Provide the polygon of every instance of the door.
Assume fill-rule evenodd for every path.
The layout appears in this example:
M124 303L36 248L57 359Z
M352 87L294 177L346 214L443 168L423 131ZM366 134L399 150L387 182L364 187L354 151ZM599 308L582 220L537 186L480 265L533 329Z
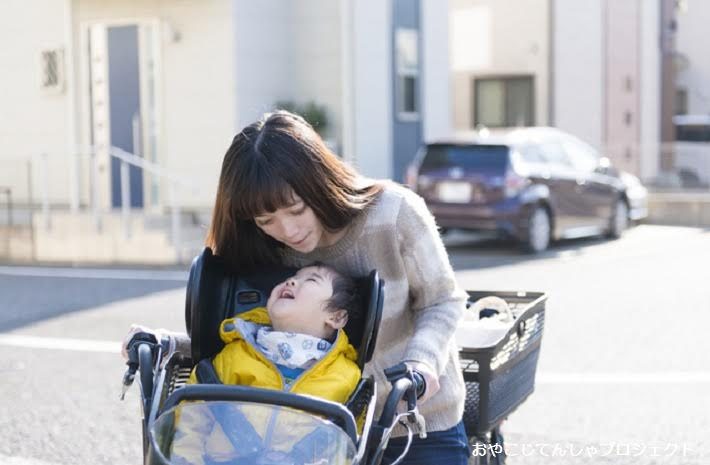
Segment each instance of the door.
M138 38L138 25L127 25L125 26L109 26L107 32L108 66L108 81L110 132L111 145L133 154L140 156L141 137L140 74ZM130 166L129 173L130 207L139 208L143 206L143 174L141 169L135 166ZM112 156L110 168L111 172L111 206L121 207L121 181L120 160Z
M97 157L97 170L90 175L92 189L101 207L121 207L121 179L120 160L110 155L110 148L114 147L143 158L152 163L158 163L158 150L160 143L158 136L159 117L157 113L160 95L156 86L159 70L159 25L157 21L123 22L115 24L98 23L90 24L85 27L87 43L85 61L86 80L89 84L86 92L89 120L87 126L89 141ZM142 208L147 204L158 205L158 179L138 167L130 165L128 183L131 208Z
M585 215L588 225L596 227L602 231L608 227L615 203L619 195L616 181L614 177L598 171L600 160L599 154L593 148L582 141L572 137L566 137L561 140L562 145L569 158L572 165L575 169L579 187L578 188L585 204Z
M541 144L540 149L541 154L549 171L545 173L544 182L548 185L550 192L550 200L556 220L556 232L561 237L566 237L576 228L587 226L590 207L587 203L582 191L584 187L583 181L579 178L566 153L560 144L554 141L549 141Z

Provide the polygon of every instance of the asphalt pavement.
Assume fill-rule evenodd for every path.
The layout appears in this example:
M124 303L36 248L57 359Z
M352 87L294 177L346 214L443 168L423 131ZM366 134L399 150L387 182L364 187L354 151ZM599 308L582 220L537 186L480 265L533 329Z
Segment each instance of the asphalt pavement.
M710 231L703 229L641 225L615 241L592 239L565 242L537 257L520 254L512 243L485 240L468 234L453 234L445 239L459 282L465 289L545 291L548 295L545 330L535 392L503 425L512 464L710 464L710 374L710 287L706 285L710 258ZM176 330L183 329L185 272L163 271L0 267L0 465L141 464L141 436L137 386L130 390L124 402L118 400L124 364L118 353L119 342L132 322Z

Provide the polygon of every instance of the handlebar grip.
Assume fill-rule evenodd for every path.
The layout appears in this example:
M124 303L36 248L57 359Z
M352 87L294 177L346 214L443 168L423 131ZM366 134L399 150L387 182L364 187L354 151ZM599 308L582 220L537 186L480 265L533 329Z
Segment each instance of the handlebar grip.
M424 393L426 389L426 381L422 374L415 370L411 370L405 363L400 363L384 370L386 376L392 385L392 389L387 398L380 417L380 425L386 426L391 425L396 413L397 404L403 400L407 400L408 408L413 409L416 405L416 399L420 398Z
M153 358L152 347L147 343L139 343L137 347L138 363L138 369L140 373L141 388L143 399L144 414L147 415L152 402L153 390L153 378L154 374L153 369Z
M401 378L408 378L411 380L417 399L421 398L425 392L427 387L425 378L420 372L414 369L411 369L403 362L384 370L386 376L389 381L394 384L394 382Z
M427 386L426 381L424 377L420 372L416 370L412 370L412 375L413 383L415 388L416 398L419 399L423 396L426 390Z
M148 332L140 331L133 335L127 345L128 360L126 364L133 364L138 365L139 363L138 346L145 344L152 349L158 342L155 334Z

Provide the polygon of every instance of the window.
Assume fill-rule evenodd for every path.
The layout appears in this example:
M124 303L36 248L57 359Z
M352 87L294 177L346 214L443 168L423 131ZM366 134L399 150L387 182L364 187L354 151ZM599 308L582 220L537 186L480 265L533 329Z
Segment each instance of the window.
M693 125L689 124L675 124L676 136L676 140L686 142L710 142L710 123L706 124L697 124Z
M474 86L474 110L473 127L480 125L495 127L534 126L534 84L532 76L521 76L519 77L485 78L475 78L473 82Z
M599 165L599 156L595 149L582 141L570 137L562 139L562 144L569 157L571 164L578 170L586 172L593 172Z
M64 66L63 59L63 50L55 49L53 50L45 50L41 52L41 74L40 79L41 87L44 91L52 93L58 93L63 91L64 87L64 74L63 70Z
M419 111L418 89L419 71L418 31L414 29L397 29L395 35L396 63L396 104L398 117L401 119L417 119Z
M589 172L594 171L599 165L599 156L592 150L584 145L571 141L565 141L562 143L573 166L580 171Z
M455 167L463 168L467 170L482 171L504 171L508 163L509 147L500 145L478 145L462 146L430 145L424 158L421 165L421 170L432 170Z
M691 114L689 115L677 115L673 117L673 123L675 127L676 139L678 141L691 142L710 142L710 115L703 115Z
M571 162L567 154L559 144L554 142L545 142L540 145L542 157L550 164L555 166L568 168L572 166Z
M539 147L536 145L525 145L520 148L520 153L523 160L527 163L536 164L540 164L545 163L545 159L542 154Z
M677 88L675 94L675 115L683 115L688 113L688 94L687 89L683 88Z

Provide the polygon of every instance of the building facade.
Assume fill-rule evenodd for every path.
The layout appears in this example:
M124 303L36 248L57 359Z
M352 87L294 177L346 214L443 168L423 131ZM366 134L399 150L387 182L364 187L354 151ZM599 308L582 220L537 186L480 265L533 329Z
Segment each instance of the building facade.
M0 137L3 142L1 185L12 186L17 202L46 194L56 206L90 207L95 192L102 210L121 206L120 158L109 153L113 147L142 158L157 169L129 168L131 208L158 210L168 205L172 183L198 186L197 192L179 186L174 194L185 208L208 208L213 201L221 159L233 136L240 128L284 102L299 104L312 102L325 109L328 123L322 134L334 149L370 176L400 178L424 135L448 130L448 76L446 3L430 0L355 1L308 0L296 2L285 0L211 0L204 2L139 0L11 0L5 4L0 33L4 46L3 94L0 98ZM30 175L24 160L34 160ZM47 177L47 193L40 184Z
M566 130L593 145L622 169L649 179L657 174L660 133L660 67L659 54L660 2L596 0L592 1L527 0L523 2L510 0L456 0L452 5L452 55L454 126L456 130L470 130L481 124L489 127L547 125Z

